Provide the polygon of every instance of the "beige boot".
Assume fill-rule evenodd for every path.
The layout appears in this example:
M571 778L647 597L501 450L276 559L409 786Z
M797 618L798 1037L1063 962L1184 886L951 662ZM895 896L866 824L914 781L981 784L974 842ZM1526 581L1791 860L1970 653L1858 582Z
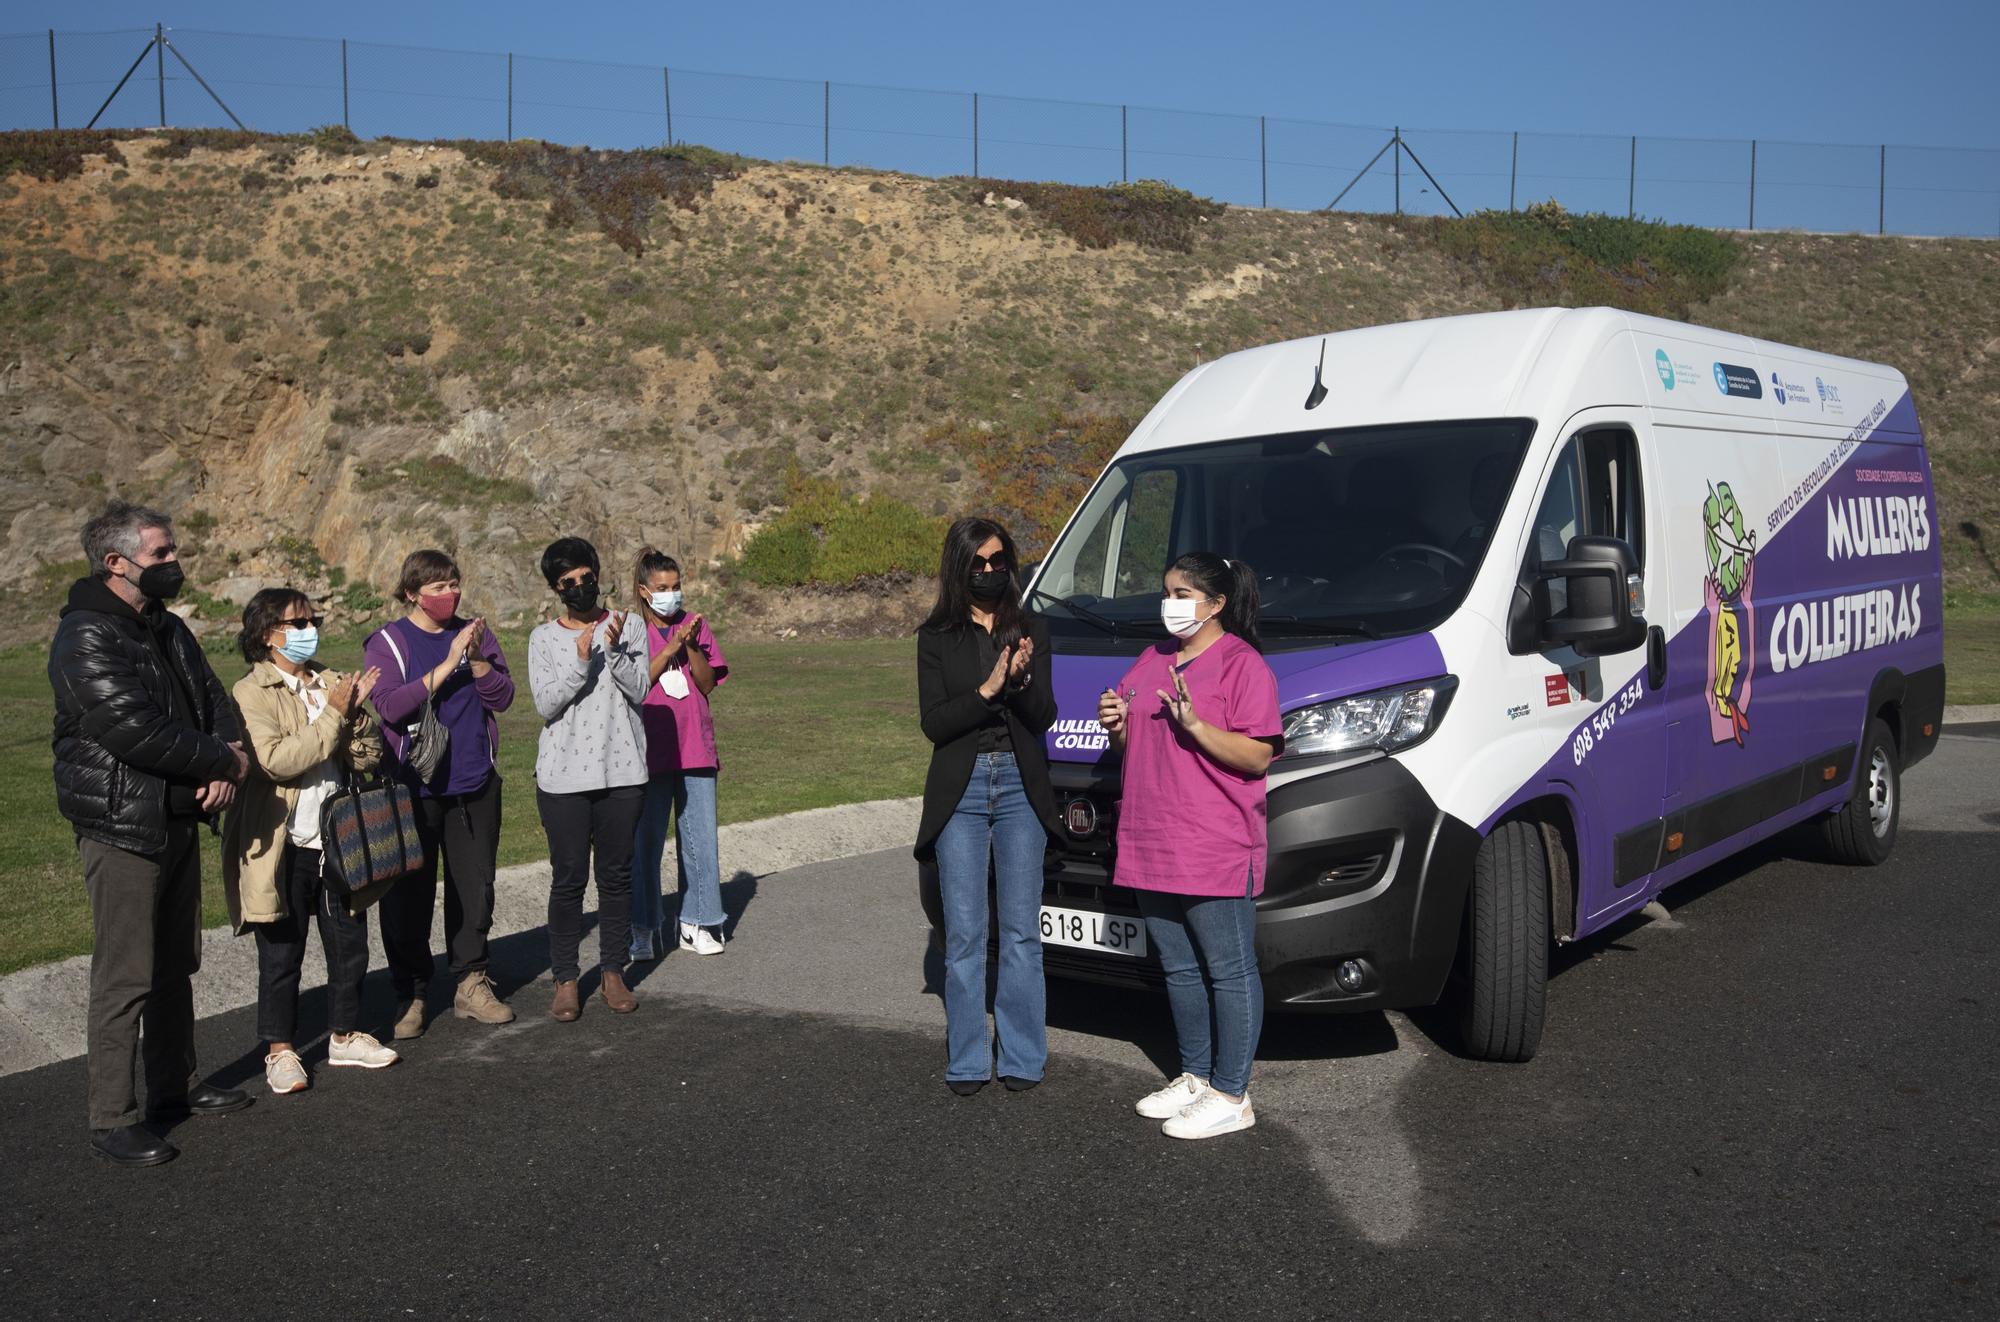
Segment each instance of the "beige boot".
M456 1018L473 1020L488 1025L497 1025L512 1022L516 1017L515 1012L494 995L490 978L484 970L473 970L460 981L455 995L453 1013Z
M421 1037L425 1030L425 1000L420 994L402 1006L393 1029L393 1040L407 1040Z

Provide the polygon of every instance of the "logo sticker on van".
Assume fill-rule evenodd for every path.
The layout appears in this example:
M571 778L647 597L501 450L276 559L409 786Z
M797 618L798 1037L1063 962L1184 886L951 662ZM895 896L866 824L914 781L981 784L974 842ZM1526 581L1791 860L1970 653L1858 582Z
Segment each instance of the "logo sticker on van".
M1751 399L1761 399L1763 394L1761 383L1755 370L1718 361L1713 364L1713 374L1718 390L1726 396Z
M1675 371L1673 363L1664 349L1656 349L1655 365L1663 386L1666 390L1671 391L1675 386Z
M1748 526L1729 482L1710 482L1703 509L1704 541L1708 570L1703 586L1709 621L1707 702L1713 743L1734 742L1741 748L1749 728L1747 715L1755 666L1753 585L1756 544L1756 530Z

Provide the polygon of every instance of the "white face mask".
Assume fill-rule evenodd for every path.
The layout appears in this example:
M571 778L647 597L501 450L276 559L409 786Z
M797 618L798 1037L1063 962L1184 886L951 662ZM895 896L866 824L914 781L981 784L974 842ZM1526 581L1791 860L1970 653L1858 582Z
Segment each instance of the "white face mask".
M676 589L653 592L648 595L653 612L662 617L670 617L680 612L682 601L682 592Z
M1161 604L1161 617L1165 628L1175 637L1185 639L1192 637L1207 623L1206 619L1198 618L1198 602L1191 599L1164 598Z

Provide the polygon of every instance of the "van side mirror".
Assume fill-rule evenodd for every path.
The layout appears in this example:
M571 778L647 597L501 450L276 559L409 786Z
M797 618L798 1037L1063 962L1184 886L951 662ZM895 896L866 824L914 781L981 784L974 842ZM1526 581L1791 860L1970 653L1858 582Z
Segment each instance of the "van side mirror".
M1621 538L1579 535L1570 541L1565 558L1541 565L1534 592L1539 640L1546 646L1570 645L1580 656L1602 656L1628 651L1644 641L1646 629L1642 583L1633 549ZM1566 585L1564 609L1556 613L1550 603L1549 583L1561 579Z

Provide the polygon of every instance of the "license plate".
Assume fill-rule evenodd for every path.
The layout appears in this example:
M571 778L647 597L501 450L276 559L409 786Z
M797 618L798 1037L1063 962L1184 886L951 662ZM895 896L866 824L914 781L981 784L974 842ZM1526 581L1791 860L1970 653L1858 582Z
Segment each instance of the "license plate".
M1101 913L1045 906L1041 910L1041 933L1043 943L1097 950L1104 953L1138 958L1145 956L1147 948L1146 933L1139 919Z

